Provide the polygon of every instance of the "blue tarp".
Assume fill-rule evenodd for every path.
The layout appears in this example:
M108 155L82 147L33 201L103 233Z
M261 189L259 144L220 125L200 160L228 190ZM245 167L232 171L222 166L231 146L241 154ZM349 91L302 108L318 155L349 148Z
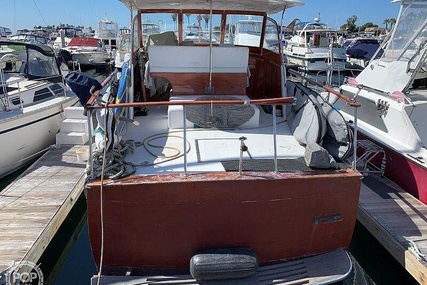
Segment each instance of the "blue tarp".
M346 54L353 58L359 59L370 60L379 47L380 45L378 42L372 41L356 40L358 41L353 44L351 44L351 47L346 50Z
M71 72L65 76L65 80L67 84L71 89L75 93L79 99L82 106L85 106L91 95L90 91L92 87L94 89L91 91L102 90L102 85L96 79L85 73L74 71L76 72Z

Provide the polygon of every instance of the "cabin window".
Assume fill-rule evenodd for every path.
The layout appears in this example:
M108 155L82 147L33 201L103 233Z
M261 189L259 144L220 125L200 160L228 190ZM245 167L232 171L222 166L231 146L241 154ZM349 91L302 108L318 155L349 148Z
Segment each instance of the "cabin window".
M43 88L43 89L36 91L34 97L34 102L35 102L47 99L54 96L53 93L48 89L50 88Z
M427 3L422 3L420 2L415 4L408 3L410 4L405 5L405 9L402 10L399 22L396 25L393 30L392 40L388 43L385 51L382 56L382 60L389 62L402 59L405 61L412 58L412 62L416 62L418 57L422 54L417 54L417 58L413 58L417 50L425 44L427 37L427 30L420 30L419 27L422 27L426 18L427 10Z
M59 69L55 60L55 57L46 56L39 52L30 48L28 51L28 56L27 69L28 75L38 77L46 77L55 76L59 74Z
M54 94L56 96L60 96L65 95L65 91L63 87L62 86L58 84L55 84L51 86L50 89Z
M279 36L278 27L276 23L272 20L267 18L267 22L265 32L265 40L264 38L263 48L271 50L278 53L280 45L279 44Z

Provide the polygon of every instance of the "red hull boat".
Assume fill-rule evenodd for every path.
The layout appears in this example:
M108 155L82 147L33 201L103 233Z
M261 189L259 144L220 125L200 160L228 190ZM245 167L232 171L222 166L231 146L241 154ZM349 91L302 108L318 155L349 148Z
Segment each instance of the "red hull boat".
M351 240L356 217L360 186L360 176L352 171L343 170L338 172L322 171L308 174L259 172L247 172L241 177L233 173L211 174L195 174L184 178L180 175L157 175L126 178L103 186L104 264L112 269L125 265L132 268L188 268L191 257L201 250L212 248L250 248L256 253L261 265L333 251L337 248L347 248ZM91 244L96 259L99 263L101 245L100 192L100 185L93 183L87 191L88 211Z
M300 85L287 81L277 23L266 15L302 4L296 0L270 1L178 1L175 6L154 1L123 1L128 8L139 9L132 26L141 26L142 18L155 12L177 19L177 32L165 32L148 39L149 46L137 50L129 64L124 66L117 90L116 100L107 105L87 106L88 111L97 113L98 121L91 153L86 186L90 240L95 259L102 274L169 274L171 269L185 271L192 281L234 278L233 284L247 277L259 278L258 271L273 265L300 260L302 264L316 264L312 260L324 260L313 266L320 271L310 275L323 284L339 281L350 273L351 263L346 251L350 243L355 224L362 175L345 163L353 144L348 127L340 113L319 98L305 92ZM208 14L209 20L220 25L214 34L211 29L212 42L184 40L183 18L187 15ZM251 45L233 45L232 22L246 14L262 22L262 30L256 34L250 31L238 39L247 37ZM280 280L303 280L299 272ZM326 254L343 252L339 261ZM142 31L135 31L142 43ZM270 276L271 272L266 275L274 281L279 276ZM136 94L142 95L138 102ZM290 96L285 93L294 90ZM103 98L108 99L108 91Z

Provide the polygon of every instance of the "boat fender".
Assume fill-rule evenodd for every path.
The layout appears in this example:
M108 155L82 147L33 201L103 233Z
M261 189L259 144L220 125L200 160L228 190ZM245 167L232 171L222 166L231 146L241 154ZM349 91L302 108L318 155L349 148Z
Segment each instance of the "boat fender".
M108 151L112 150L115 143L118 143L118 138L115 132L116 128L116 124L113 111L110 109L102 109L95 112L97 122L97 126L95 130L95 142L96 150L103 151L104 145Z
M258 270L258 262L256 254L252 250L245 248L220 248L218 249L211 249L202 251L193 256L190 261L190 272L193 278L197 280L213 280L232 279L249 277L256 274Z
M304 158L307 166L312 168L321 169L338 169L335 159L330 155L328 151L318 144L317 143L313 143L306 146Z
M311 90L300 83L289 81L287 85L288 94L291 94L295 99L295 104L293 104L287 112L287 119L292 132L295 138L301 145L305 146L312 143L322 144L325 135L327 130L327 122L322 110L322 106L316 98L316 94Z

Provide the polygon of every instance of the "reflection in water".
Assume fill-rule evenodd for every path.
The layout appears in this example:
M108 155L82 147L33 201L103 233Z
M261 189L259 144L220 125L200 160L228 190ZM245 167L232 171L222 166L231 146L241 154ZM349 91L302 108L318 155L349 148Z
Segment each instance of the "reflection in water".
M96 272L96 267L92 255L89 241L86 211L86 197L82 194L69 214L53 239L38 262L43 272L45 279L44 284L72 285L79 284L90 284L90 279Z

